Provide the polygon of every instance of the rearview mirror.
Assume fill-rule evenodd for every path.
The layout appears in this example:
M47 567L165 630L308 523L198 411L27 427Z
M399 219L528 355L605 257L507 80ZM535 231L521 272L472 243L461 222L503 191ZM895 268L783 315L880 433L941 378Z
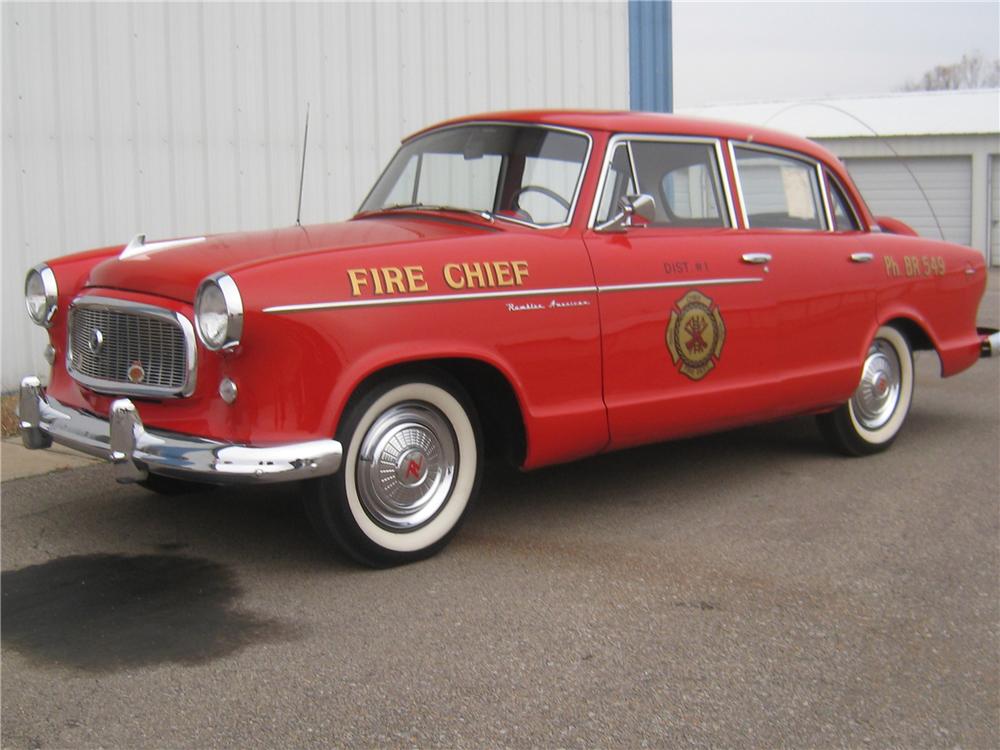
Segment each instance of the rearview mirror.
M630 227L645 226L655 217L655 199L648 194L624 195L618 202L618 212L607 221L595 227L595 231L602 232L626 232Z

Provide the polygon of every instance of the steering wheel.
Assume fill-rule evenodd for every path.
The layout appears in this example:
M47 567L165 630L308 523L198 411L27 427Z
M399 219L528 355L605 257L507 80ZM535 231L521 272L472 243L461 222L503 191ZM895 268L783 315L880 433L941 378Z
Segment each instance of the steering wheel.
M512 198L512 204L515 208L519 208L519 199L524 193L531 192L537 192L545 196L558 203L560 206L568 211L570 208L570 202L554 191L548 188L542 186L527 184L516 190Z

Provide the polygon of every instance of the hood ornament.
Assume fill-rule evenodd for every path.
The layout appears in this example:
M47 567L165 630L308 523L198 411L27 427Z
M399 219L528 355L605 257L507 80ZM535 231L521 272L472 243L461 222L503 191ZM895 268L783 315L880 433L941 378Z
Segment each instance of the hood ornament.
M205 241L206 237L202 236L184 239L169 240L146 243L146 234L140 233L135 236L123 249L117 259L122 260L128 260L132 259L147 260L150 253L182 246L199 243Z

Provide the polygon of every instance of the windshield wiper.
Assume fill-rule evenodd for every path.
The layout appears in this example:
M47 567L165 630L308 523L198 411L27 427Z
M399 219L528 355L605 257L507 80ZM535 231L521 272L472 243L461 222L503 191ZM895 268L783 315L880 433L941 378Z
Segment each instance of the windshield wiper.
M488 211L457 207L453 206L418 203L408 203L404 204L394 204L362 212L358 215L365 215L375 213L393 211L418 210L429 211L446 211L470 214L475 215L492 223L494 221L494 217L492 213Z

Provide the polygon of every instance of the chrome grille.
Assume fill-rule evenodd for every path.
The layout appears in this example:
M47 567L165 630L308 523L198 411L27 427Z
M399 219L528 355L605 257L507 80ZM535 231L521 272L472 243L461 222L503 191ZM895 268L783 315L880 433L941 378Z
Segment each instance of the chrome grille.
M88 298L75 302L70 311L69 325L68 370L75 380L98 392L159 396L189 395L193 389L194 355L193 329L185 318L169 310L104 298Z

